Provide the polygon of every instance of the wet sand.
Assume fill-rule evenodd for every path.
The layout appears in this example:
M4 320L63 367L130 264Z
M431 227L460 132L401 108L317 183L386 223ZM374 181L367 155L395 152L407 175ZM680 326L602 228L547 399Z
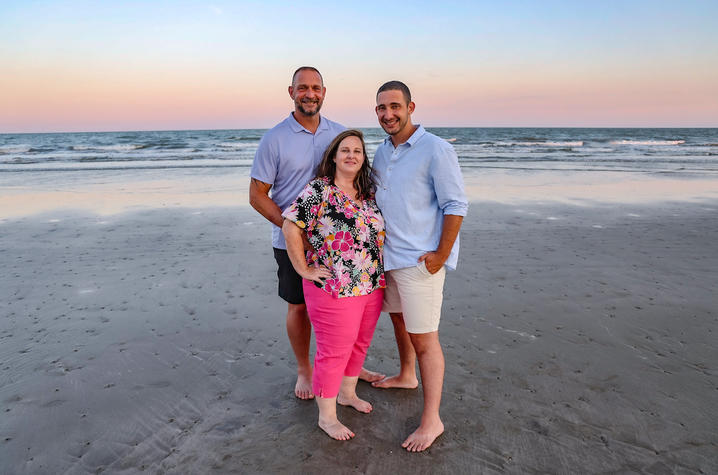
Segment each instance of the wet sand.
M0 473L306 473L596 473L601 472L718 473L718 202L601 205L473 203L463 230L460 269L448 275L440 334L447 359L442 411L446 431L426 453L409 454L399 444L418 423L422 400L420 390L377 390L361 382L358 393L375 404L369 416L341 407L339 417L358 434L351 442L332 441L316 425L316 405L293 398L294 366L284 327L284 303L276 296L275 269L266 225L247 207L143 210L105 216L60 210L0 221ZM365 366L390 374L398 365L389 318L383 314Z

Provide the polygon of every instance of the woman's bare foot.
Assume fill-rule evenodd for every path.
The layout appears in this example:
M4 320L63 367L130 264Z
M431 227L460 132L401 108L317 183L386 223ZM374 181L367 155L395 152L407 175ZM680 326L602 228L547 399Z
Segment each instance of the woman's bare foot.
M360 399L355 393L349 396L345 396L340 393L337 398L337 403L344 406L349 406L354 408L358 411L364 413L370 413L373 409L372 405L367 401Z
M319 427L323 430L332 438L338 440L348 440L354 437L355 434L335 418L330 420L324 421L320 418L318 424Z
M414 389L418 387L418 379L414 376L407 377L400 375L395 376L387 377L379 381L371 383L373 387L382 388L391 388Z
M309 400L315 398L312 390L312 377L311 372L308 376L307 374L299 372L298 375L294 391L297 398L305 400Z
M414 432L402 443L402 447L411 452L419 452L425 450L430 447L436 438L444 432L444 424L439 420L434 422L429 424L423 424Z
M368 370L365 368L363 366L359 375L359 379L371 383L380 381L386 377L384 374Z

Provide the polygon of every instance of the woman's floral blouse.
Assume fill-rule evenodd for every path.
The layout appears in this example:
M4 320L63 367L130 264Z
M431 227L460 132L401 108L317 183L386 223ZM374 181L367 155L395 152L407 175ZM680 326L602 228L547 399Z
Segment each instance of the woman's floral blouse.
M329 184L329 177L316 178L306 186L296 199L282 215L305 230L310 243L314 249L307 252L307 261L308 265L317 267L322 264L332 272L332 278L326 279L323 285L315 282L316 286L338 298L364 295L368 295L376 289L385 287L382 252L385 238L384 220L373 198L355 202L337 187Z

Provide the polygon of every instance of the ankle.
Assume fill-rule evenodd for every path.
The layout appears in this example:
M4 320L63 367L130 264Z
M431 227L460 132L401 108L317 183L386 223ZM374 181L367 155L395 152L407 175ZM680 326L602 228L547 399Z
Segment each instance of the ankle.
M326 415L324 415L324 417L321 413L318 418L318 424L321 425L327 426L328 425L332 425L339 422L338 418L336 414Z
M438 413L432 414L423 414L421 419L420 426L428 427L435 426L443 425L443 424Z
M339 391L338 398L345 400L354 399L358 397L355 391L349 392L343 392Z
M402 380L409 381L417 380L417 376L415 371L407 370L401 370L398 376L398 378Z
M303 365L305 364L298 364L297 369L297 371L298 375L305 376L311 376L313 371L311 365L309 364Z

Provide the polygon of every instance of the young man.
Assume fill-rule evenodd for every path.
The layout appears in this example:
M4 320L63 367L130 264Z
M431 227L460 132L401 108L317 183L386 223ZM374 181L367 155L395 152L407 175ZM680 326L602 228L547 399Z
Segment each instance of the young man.
M438 332L446 268L455 269L459 250L458 232L468 207L457 156L451 145L410 120L415 107L408 87L400 81L390 81L379 87L376 98L376 112L380 126L389 136L377 150L373 164L378 180L376 199L385 219L386 231L384 258L387 285L383 310L390 313L400 356L400 373L372 384L382 388L416 388L418 383L414 366L418 357L424 395L424 407L420 425L401 445L409 451L416 452L426 450L445 429L439 415L444 372L444 357L439 341Z
M288 304L286 320L288 336L297 361L298 375L294 393L300 399L312 399L312 367L309 358L309 349L311 337L311 326L304 301L301 278L294 270L287 254L285 241L281 229L283 222L281 214L294 200L307 183L312 179L328 145L345 127L324 117L319 114L326 92L321 74L315 67L303 66L294 72L288 92L294 103L295 110L288 117L266 133L261 140L252 166L249 193L250 204L272 224L272 241L275 259L278 265L279 294ZM370 382L382 379L384 375L363 370L359 378Z

